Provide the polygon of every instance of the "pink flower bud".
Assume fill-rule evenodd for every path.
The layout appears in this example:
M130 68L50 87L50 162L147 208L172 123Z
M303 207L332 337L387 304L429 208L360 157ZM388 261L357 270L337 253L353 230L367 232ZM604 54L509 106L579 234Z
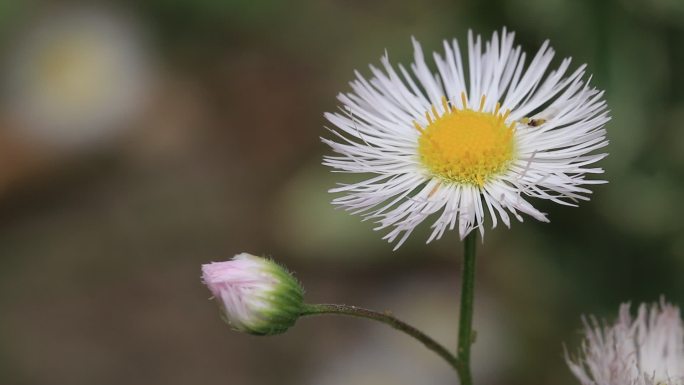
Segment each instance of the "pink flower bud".
M270 335L282 333L292 326L300 315L303 307L303 290L295 278L281 266L268 259L243 253L235 256L232 260L221 262L214 262L202 265L202 275L203 281L217 300L222 312L222 317L234 330L259 335Z

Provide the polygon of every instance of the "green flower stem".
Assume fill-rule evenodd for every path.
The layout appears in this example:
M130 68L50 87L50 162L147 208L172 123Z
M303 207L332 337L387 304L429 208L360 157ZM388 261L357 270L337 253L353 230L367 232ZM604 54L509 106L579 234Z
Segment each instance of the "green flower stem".
M461 385L472 385L472 377L470 367L470 350L475 338L472 326L474 294L475 266L477 232L474 230L469 233L464 240L464 255L462 271L461 293L460 314L457 357L459 368L458 372L460 379Z
M460 367L458 360L449 350L421 331L409 325L387 313L381 313L366 309L353 306L330 304L307 304L301 314L302 316L311 315L337 314L369 319L381 322L410 336L422 343L429 349L436 353L459 373Z

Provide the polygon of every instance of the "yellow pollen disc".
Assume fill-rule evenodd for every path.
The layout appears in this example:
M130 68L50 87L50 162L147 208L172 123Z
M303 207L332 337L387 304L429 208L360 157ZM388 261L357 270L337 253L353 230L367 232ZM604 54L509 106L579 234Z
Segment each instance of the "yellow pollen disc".
M500 112L500 107L498 103L494 112L482 112L485 101L484 95L477 111L469 108L464 102L465 109L452 108L444 97L442 101L445 112L440 116L434 106L426 114L428 123L424 128L414 121L414 125L421 134L418 143L418 149L421 161L430 172L446 181L482 187L492 177L505 171L514 157L514 122L506 126L505 121L510 111ZM464 93L461 98L466 100Z

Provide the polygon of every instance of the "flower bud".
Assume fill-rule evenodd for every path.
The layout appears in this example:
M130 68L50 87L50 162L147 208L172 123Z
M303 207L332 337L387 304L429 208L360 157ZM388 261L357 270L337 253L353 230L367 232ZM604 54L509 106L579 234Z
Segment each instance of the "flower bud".
M221 309L222 317L234 330L257 335L271 335L283 333L295 323L303 308L303 290L301 286L293 276L281 266L271 260L241 252L229 261L208 263L202 266L202 279L217 300Z

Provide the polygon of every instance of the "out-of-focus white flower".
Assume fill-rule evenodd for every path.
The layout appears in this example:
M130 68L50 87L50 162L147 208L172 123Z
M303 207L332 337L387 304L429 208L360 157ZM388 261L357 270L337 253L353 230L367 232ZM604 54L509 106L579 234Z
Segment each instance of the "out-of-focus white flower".
M323 162L337 171L370 175L367 180L334 188L330 192L347 194L334 200L334 204L378 222L377 230L393 228L385 237L399 247L420 223L433 214L437 216L429 241L440 238L446 230L458 227L461 238L476 228L483 234L486 210L495 228L498 218L510 227L509 213L522 222L521 212L546 223L546 215L534 208L524 197L540 198L571 206L587 198L591 191L584 186L605 182L587 179L585 175L603 173L602 169L589 166L608 155L593 153L608 144L603 126L609 119L602 93L584 82L584 65L566 76L571 59L565 58L557 69L548 71L554 52L546 41L527 66L520 46L514 46L514 34L504 31L500 35L495 32L490 41L484 43L469 32L467 68L463 62L458 41L444 42L445 55L433 54L438 73L433 73L426 64L421 46L414 40L414 62L411 66L412 74L400 65L398 73L385 55L382 59L382 69L371 66L373 76L369 81L358 73L351 85L353 92L339 95L340 111L325 116L336 128L331 130L337 140L322 139L340 156L326 156Z
M217 300L221 309L224 320L235 330L257 335L270 335L283 333L294 324L301 314L303 307L303 289L294 277L281 266L271 260L242 252L229 261L208 263L202 266L202 275L203 281Z
M635 319L631 317L629 304L622 304L618 318L613 325L602 325L592 317L585 321L585 337L579 357L575 359L567 357L567 361L572 373L585 385L684 385L684 329L678 308L661 300L661 303L649 306L642 304Z
M137 24L123 14L106 8L90 7L68 7L50 13L38 19L29 27L19 31L5 63L3 93L4 102L16 121L21 134L50 145L68 146L88 144L105 139L134 119L142 111L150 85L150 62L144 36Z

